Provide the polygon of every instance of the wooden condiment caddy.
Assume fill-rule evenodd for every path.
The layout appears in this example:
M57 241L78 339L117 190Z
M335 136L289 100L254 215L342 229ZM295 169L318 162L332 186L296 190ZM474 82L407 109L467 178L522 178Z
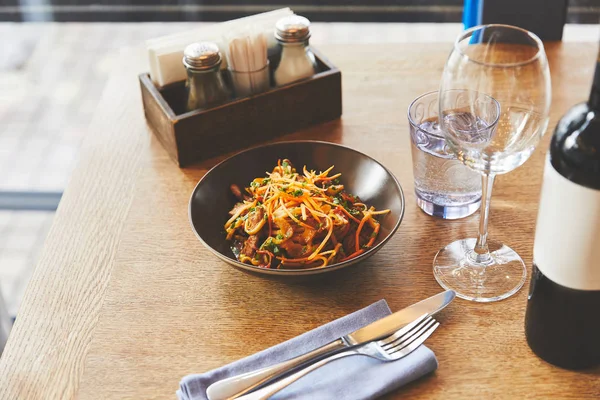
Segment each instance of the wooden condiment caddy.
M156 87L147 73L139 75L143 102L146 118L154 133L176 163L182 167L225 153L245 148L273 138L317 124L339 118L342 112L341 72L328 60L313 48L319 72L310 78L280 87L273 87L269 91L249 97L234 99L223 105L210 109L185 112L186 91L184 82L176 82L160 89ZM271 66L276 63L271 60Z

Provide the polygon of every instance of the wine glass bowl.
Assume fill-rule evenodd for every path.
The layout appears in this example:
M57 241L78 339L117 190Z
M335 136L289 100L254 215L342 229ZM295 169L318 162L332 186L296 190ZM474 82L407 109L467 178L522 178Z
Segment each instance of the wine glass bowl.
M547 127L551 93L548 65L542 42L534 34L522 29L505 25L489 25L472 28L461 35L457 40L445 67L440 88L440 111L442 127L448 134L447 139L470 167L483 173L496 174L506 173L523 164L529 157L539 142ZM459 137L454 132L453 126L447 123L447 115L455 111L456 101L452 92L456 89L469 89L469 93L485 93L497 100L501 107L497 128L487 137L463 135ZM478 101L472 96L461 101L460 107L471 108L469 104ZM476 110L470 110L471 114L477 115Z
M487 302L501 300L517 292L525 282L526 272L525 264L515 251L501 242L488 240L487 230L492 189L495 176L509 172L523 164L531 155L547 128L551 94L549 67L543 45L538 37L523 29L506 25L475 26L459 36L445 66L439 91L439 113L441 130L449 146L460 161L470 168L482 174L482 201L478 238L462 239L449 244L438 252L433 262L435 279L445 288L455 290L458 296L472 301Z
M496 131L500 116L500 106L496 99L483 93L470 90L453 89L445 91L444 103L443 107L444 113L440 120L440 124L448 145L456 155L458 159L473 170L480 171L484 169L486 165L481 165L482 155Z

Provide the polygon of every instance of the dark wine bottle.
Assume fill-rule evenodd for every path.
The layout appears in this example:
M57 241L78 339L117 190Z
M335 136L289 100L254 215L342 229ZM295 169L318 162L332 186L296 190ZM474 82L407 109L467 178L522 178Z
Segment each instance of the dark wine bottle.
M534 245L534 262L525 319L525 331L528 344L535 354L550 363L567 369L581 369L600 365L600 57L597 62L591 94L587 102L573 106L559 122L553 136L545 168Z

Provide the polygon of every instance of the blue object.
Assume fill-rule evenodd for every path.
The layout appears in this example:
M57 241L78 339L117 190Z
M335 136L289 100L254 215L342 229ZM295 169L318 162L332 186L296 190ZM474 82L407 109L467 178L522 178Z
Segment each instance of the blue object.
M481 25L482 21L483 6L484 0L464 0L463 21L464 29L468 29L474 26Z
M366 357L349 357L332 362L322 367L315 373L311 373L273 396L273 400L290 399L371 399L376 398L434 371L438 366L436 358L431 350L422 345L409 355L394 362L384 362ZM184 377L177 392L179 400L206 400L206 389L213 382L232 376L278 363L319 347L368 324L392 313L383 299L372 305L289 340L238 361L208 372ZM187 350L193 355L195 349L191 348Z
M6 191L0 191L0 210L25 210L48 211L56 211L59 203L62 196L62 192L40 192L36 191L30 192Z

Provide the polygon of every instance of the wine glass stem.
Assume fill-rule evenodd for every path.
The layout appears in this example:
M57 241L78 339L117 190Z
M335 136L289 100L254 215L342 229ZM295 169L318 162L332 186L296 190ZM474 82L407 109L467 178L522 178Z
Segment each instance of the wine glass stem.
M485 263L491 259L487 243L488 227L489 213L492 191L495 175L493 174L482 174L482 196L480 213L479 232L476 244L474 250L475 261L479 263Z

